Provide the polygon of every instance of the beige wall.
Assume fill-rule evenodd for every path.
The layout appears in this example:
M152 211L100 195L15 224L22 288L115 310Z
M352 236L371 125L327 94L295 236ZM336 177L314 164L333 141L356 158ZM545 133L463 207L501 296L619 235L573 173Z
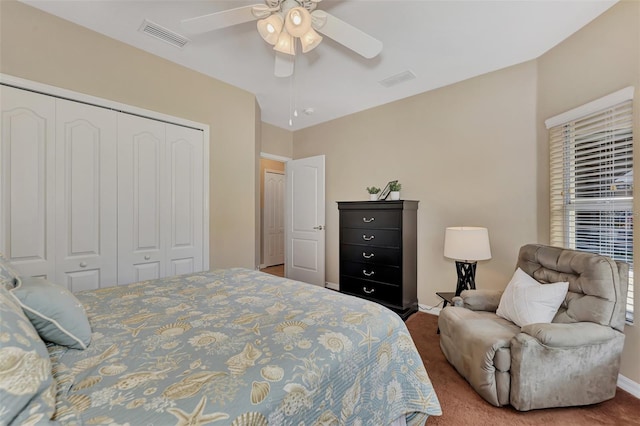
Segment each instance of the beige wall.
M257 160L256 153L260 149L256 122L260 122L254 95L63 20L12 0L1 0L0 5L0 72L35 81L204 123L210 125L210 200L210 261L212 267L240 266L253 267L257 264L256 238L258 218Z
M478 264L477 283L482 288L503 288L511 275L519 247L526 242L549 242L548 134L544 126L545 119L630 85L636 86L634 134L640 135L640 1L623 1L537 60L498 71L443 88L296 132L293 141L293 158L327 154L327 281L338 283L338 215L335 200L366 200L365 186L382 186L390 179L399 179L403 185L402 198L419 200L418 295L421 304L437 304L436 291L452 291L455 286L454 263L442 256L444 227L456 225L485 226L489 228L493 259ZM620 374L640 384L640 326L640 297L635 298L636 325L625 327L626 342ZM636 233L635 258L640 254L640 233ZM636 197L636 205L640 207L640 197Z
M583 29L538 59L538 167L538 194L539 240L549 242L549 223L548 134L543 120L628 86L635 86L634 109L635 113L634 134L637 147L640 139L640 2L625 1L616 5ZM638 360L640 351L640 293L635 291L635 325L625 327L626 341L622 361L621 374L640 384L640 364ZM640 232L636 232L634 244L634 259L640 259ZM635 169L640 165L640 150L636 148ZM640 198L636 193L635 198L636 218L640 205ZM636 188L639 179L636 175Z
M261 130L262 134L262 152L269 154L276 155L281 157L292 158L293 154L293 132L263 122Z
M479 263L477 273L478 287L503 289L512 275L519 247L525 243L536 240L538 217L536 194L536 62L529 62L453 85L295 132L294 137L294 159L321 154L326 154L326 250L327 278L328 282L339 283L338 213L336 201L367 200L366 186L384 186L389 180L398 179L402 185L401 198L420 201L418 212L418 297L421 304L436 305L439 301L434 292L455 290L456 276L454 261L443 257L444 230L448 226L483 226L489 229L493 259Z

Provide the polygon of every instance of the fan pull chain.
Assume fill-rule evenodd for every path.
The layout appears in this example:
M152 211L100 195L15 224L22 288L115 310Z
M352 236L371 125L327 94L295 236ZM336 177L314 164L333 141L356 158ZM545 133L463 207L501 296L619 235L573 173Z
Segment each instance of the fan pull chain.
M290 115L289 122L289 126L293 128L293 118L298 117L297 104L297 96L296 90L295 79L296 63L297 55L294 55L293 60L293 71L290 77L290 88L289 111ZM294 39L294 43L297 43L297 39ZM294 51L296 46L294 44Z

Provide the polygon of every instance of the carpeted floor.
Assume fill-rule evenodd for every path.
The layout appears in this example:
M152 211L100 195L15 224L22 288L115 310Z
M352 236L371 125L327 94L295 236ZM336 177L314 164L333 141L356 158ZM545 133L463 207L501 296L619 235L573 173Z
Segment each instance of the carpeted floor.
M601 403L583 407L559 408L519 412L510 407L497 408L484 401L469 385L446 360L440 349L439 335L436 333L438 316L418 312L410 317L406 323L420 353L441 404L443 412L442 417L430 417L426 425L496 425L560 425L564 426L575 425L640 425L640 400L619 388L614 399Z

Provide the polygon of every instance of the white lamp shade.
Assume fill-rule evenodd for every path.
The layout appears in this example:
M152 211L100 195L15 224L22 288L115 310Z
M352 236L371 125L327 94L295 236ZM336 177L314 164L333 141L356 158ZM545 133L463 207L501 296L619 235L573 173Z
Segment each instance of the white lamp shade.
M306 53L312 50L320 44L323 39L323 37L319 35L316 31L311 28L300 38L303 53Z
M278 14L273 14L268 17L264 19L258 20L257 24L257 28L259 33L266 42L272 45L276 44L281 31L283 26L283 21L282 17Z
M295 55L295 40L287 31L285 26L282 30L278 38L276 45L274 46L274 50L283 53L291 55Z
M285 27L289 33L294 37L301 37L311 29L311 15L305 8L301 7L294 7L287 12L285 23Z
M444 256L450 259L471 261L486 260L491 258L491 252L487 228L477 227L446 227L444 250Z

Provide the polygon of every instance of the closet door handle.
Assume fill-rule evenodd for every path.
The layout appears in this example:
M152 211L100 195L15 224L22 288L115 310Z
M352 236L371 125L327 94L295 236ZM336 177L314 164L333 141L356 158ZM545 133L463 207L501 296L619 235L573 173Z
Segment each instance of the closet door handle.
M374 293L375 289L376 288L373 288L370 290L367 289L367 287L363 287L363 289L364 293L369 294L370 294Z
M370 223L374 221L375 219L375 217L370 217L372 218L368 219L364 217L362 218L363 222L368 223Z
M367 271L363 269L362 271L363 275L367 276L365 277L370 277L374 275L375 273L375 271L367 272Z
M362 255L364 258L369 259L374 257L374 253L372 253L368 255L364 252L363 251Z
M362 238L366 241L370 241L374 239L375 237L375 235L370 235L372 236L368 237L364 234L363 233Z

